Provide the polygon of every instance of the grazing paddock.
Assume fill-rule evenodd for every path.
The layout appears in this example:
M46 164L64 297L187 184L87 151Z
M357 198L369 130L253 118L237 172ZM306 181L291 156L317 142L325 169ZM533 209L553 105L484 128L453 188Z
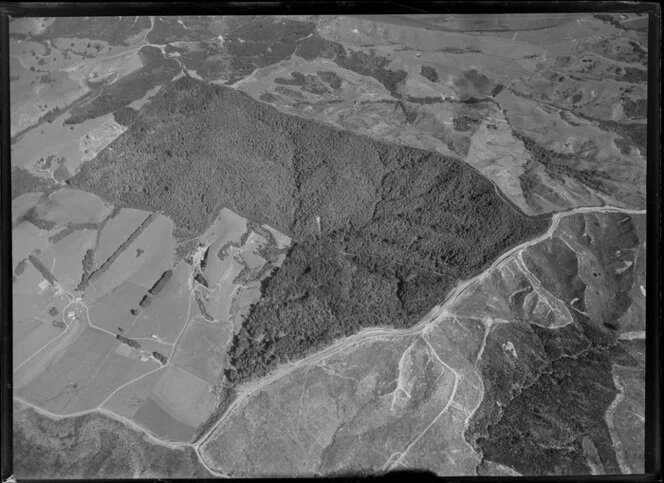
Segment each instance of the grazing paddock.
M43 250L49 247L49 237L56 232L56 229L48 231L40 229L31 223L27 222L23 222L12 230L12 268L15 269L18 264L29 255L36 250Z
M227 345L232 334L229 325L216 326L197 320L192 320L188 326L179 343L172 361L180 367L210 383L215 384L224 368Z
M19 218L25 214L28 210L37 204L43 193L37 192L31 192L22 194L13 200L11 205L12 223L16 222Z
M65 158L65 165L69 172L73 174L77 173L84 161L85 149L81 150L81 146L90 132L102 128L105 124L114 120L113 114L109 114L74 125L65 125L64 120L69 114L60 116L51 123L46 123L25 133L18 141L11 146L12 152L12 165L27 169L33 174L37 174L32 166L41 158L45 158L51 155Z
M120 246L141 224L149 216L149 212L141 210L124 208L119 211L118 215L108 221L100 232L98 245L95 251L94 268L96 269L110 257Z
M44 322L34 318L29 318L14 314L12 322L12 343L15 366L22 361L17 361L17 355L16 348L29 334L40 326Z
M124 387L116 392L102 407L124 417L132 418L140 408L147 400L154 386L162 376L167 368L163 368L140 379Z
M99 223L112 213L112 205L105 202L99 197L95 195L82 190L65 188L53 193L38 204L36 208L36 214L38 218L53 222L60 226L64 226L69 223Z
M197 427L205 421L216 408L217 400L212 391L212 385L200 378L175 365L171 365L153 389L151 397L176 420L193 427Z
M97 231L85 229L75 231L51 247L49 251L52 255L55 261L52 272L55 277L65 290L72 292L81 280L83 269L82 261L85 254L86 250L94 248L97 237ZM46 265L50 268L51 265Z
M172 236L173 222L160 214L136 240L125 255L130 264L140 262L141 269L134 272L129 280L146 288L150 289L166 270L171 269L173 265L174 240ZM139 248L144 252L137 259L136 252Z
M15 335L12 347L13 355L13 363L14 367L18 366L38 351L50 341L61 334L64 329L55 327L50 321L45 322L35 319L21 319L18 323L21 327L20 333Z
M129 310L138 308L141 299L148 291L130 282L126 282L112 290L111 292L97 300L89 307L89 316L92 324L113 333L119 333L126 335L118 330L119 326L123 331L128 331L136 318Z
M181 422L174 418L156 402L152 398L148 398L133 416L133 420L144 428L150 433L163 440L187 442L193 438L196 428Z
M129 281L148 289L156 282L165 270L171 268L172 260L172 222L159 214L128 246L120 247L122 250L113 261L103 272L99 271L91 282L88 292L92 299L96 299L111 291L123 283ZM142 255L136 256L138 250L142 250Z
M64 414L87 410L95 408L116 389L123 384L132 380L159 367L157 362L153 361L142 362L128 358L115 352L119 342L105 333L86 327L79 333L77 337L42 370L20 381L16 388L17 394L34 404L53 412Z
M189 279L193 269L185 263L180 263L174 270L172 276L158 296L154 297L151 304L141 313L135 323L127 333L127 337L142 338L148 338L155 334L164 342L171 343L175 341L188 319L188 311L190 304L190 296Z

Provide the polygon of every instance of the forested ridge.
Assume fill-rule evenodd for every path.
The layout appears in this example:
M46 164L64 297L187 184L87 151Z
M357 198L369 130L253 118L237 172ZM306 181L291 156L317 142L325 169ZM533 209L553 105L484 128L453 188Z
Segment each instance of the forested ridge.
M201 235L223 205L250 219L276 227L294 238L294 245L282 267L264 285L264 294L247 318L243 329L234 339L227 379L237 382L269 370L280 361L302 357L307 352L367 326L383 325L410 326L442 299L457 280L469 278L490 264L501 252L545 230L549 220L528 218L501 199L490 182L459 161L421 150L378 142L369 138L282 113L232 89L183 77L158 94L128 131L84 167L69 183L130 206L163 212L175 221L180 237Z

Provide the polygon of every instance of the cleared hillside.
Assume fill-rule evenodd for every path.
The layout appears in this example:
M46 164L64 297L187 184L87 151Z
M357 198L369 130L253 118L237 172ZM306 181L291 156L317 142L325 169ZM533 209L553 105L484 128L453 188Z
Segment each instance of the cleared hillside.
M267 370L280 361L297 358L335 338L371 325L410 326L435 305L459 279L467 278L482 270L504 250L546 229L548 221L528 218L501 199L490 182L461 162L422 150L383 143L279 112L227 87L210 85L184 76L156 96L129 130L84 167L69 183L130 206L163 212L176 222L179 236L194 236L203 232L223 205L259 223L268 223L293 237L295 245L283 266L265 285L264 295L245 323L245 329L236 338L232 355L235 368L227 374L230 380L241 380Z

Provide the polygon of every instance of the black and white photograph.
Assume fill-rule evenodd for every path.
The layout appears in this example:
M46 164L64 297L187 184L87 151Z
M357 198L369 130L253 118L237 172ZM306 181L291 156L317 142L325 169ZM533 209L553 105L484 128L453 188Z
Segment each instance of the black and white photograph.
M158 479L372 477L411 473L442 477L497 477L643 475L656 471L648 461L660 442L646 436L660 418L648 410L653 380L650 324L659 325L658 239L659 147L659 50L653 53L653 25L660 29L659 5L639 2L574 8L497 10L482 2L469 2L458 12L439 4L370 8L370 4L284 5L271 10L243 3L182 6L51 4L0 5L4 17L2 150L3 248L3 443L3 482L42 479Z

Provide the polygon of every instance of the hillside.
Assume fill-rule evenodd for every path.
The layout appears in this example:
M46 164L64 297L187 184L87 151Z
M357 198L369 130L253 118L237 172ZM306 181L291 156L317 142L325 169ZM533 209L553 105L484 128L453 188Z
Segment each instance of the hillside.
M263 298L245 323L245 330L237 336L233 353L237 373L228 373L230 379L243 379L266 371L278 361L300 357L310 349L370 325L410 326L444 297L448 290L458 281L481 271L506 249L545 230L549 221L531 219L504 202L490 182L461 162L429 152L380 142L282 113L227 87L208 85L184 76L156 96L129 130L84 167L69 183L125 205L163 212L175 221L180 238L201 235L223 205L259 223L267 223L294 238L295 246L283 266L266 284Z

